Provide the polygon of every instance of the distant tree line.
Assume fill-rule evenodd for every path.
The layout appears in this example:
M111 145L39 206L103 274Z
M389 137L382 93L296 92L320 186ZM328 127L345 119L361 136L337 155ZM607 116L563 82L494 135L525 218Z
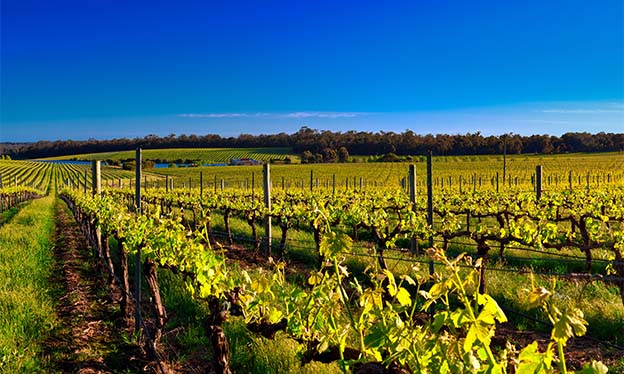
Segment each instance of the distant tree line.
M483 136L480 132L457 135L437 134L418 135L409 129L401 133L387 132L366 132L352 131L342 132L320 131L303 126L299 131L292 134L283 133L267 135L256 135L242 134L237 137L223 137L215 134L201 135L170 135L163 137L152 135L134 139L120 138L109 140L98 140L92 139L84 141L65 140L53 141L40 141L33 143L0 143L0 154L17 159L38 158L85 153L107 152L129 150L141 147L148 149L171 148L244 148L267 147L290 147L307 162L329 162L340 161L344 154L367 156L393 153L399 156L424 154L430 150L436 155L502 154L505 144L508 154L527 153L551 154L555 153L624 151L624 133L566 133L561 136L539 135L523 136L515 134L508 134L497 136Z

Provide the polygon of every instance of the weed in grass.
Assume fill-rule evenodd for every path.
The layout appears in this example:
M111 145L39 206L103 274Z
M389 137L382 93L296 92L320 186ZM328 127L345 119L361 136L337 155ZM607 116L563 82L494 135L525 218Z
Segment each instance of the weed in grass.
M189 325L184 329L182 333L177 336L179 343L183 346L189 347L196 346L208 346L209 344L208 338L205 335L203 328L199 325Z
M624 374L624 357L622 357L622 358L609 368L609 373L618 374Z
M162 269L159 273L159 285L164 304L169 311L169 315L168 328L171 329L179 326L196 324L200 322L204 314L200 307L193 299L186 289L183 281L180 276L173 274L171 271Z
M0 225L8 223L19 211L20 207L11 207L11 208L7 210L2 212L0 215Z

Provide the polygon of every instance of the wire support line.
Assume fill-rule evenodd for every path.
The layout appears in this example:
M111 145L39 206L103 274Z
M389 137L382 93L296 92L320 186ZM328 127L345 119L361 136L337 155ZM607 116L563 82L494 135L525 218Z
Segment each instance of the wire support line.
M549 255L553 256L562 257L578 260L578 262L586 262L586 258L581 256L577 256L560 253L544 250L540 250L531 248L514 246L507 246L506 244L505 249L517 250L536 253ZM448 245L468 246L473 247L477 247L477 243L460 241L448 241ZM315 243L312 241L303 239L287 238L288 243L289 242ZM611 263L612 261L604 259L592 259L592 262L600 262ZM434 242L439 243L445 243L444 239L434 239ZM226 232L210 231L216 233L221 233L225 234ZM390 250L396 250L398 249L392 248L387 248ZM406 249L403 248L397 248L402 251Z
M210 235L228 239L226 238L230 237L233 239L238 241L252 243L257 243L255 242L257 241L250 237L239 235L234 235L236 234L228 235L226 232L212 231L208 234ZM259 240L264 240L264 237L259 237Z
M536 271L519 269L510 269L491 267L486 267L486 271L496 271L509 273L526 274L530 274L563 278L599 280L608 281L624 281L624 277L620 277L596 274L578 273L571 273L567 274L561 273L553 273ZM429 264L432 260L426 260L408 259L399 257L387 256L382 256L387 260L405 261L408 262L424 264ZM352 251L347 253L352 256L372 258L378 259L378 255L359 253ZM455 266L466 268L475 269L475 267L473 266L461 264L455 264ZM444 263L433 261L434 265L445 266Z
M514 314L537 323L541 324L550 328L554 327L550 322L544 321L521 312L502 306L500 306L504 312ZM595 338L589 335L584 335L576 338L585 339L605 345L616 349L624 351L624 347L610 342Z
M505 249L519 250L524 251L555 256L560 257L564 257L573 259L574 261L571 260L570 262L587 262L585 257L569 255L565 254L547 251L541 251L536 249L519 247L511 246L505 246ZM477 247L476 243L469 242L465 242L449 241L448 244L453 244L473 247ZM411 250L407 248L398 247L400 248L386 248L386 250L391 250L403 252L408 252ZM308 243L313 243L312 241L301 239L294 239L288 238L287 241L299 242ZM592 259L592 262L601 262L612 263L612 261L604 259ZM438 239L434 239L434 242L440 243L444 243L444 240ZM368 246L362 245L363 248L368 248ZM512 257L504 256L506 258L510 258Z
M555 260L563 262L578 263L586 263L587 259L584 257L567 255L565 254L560 254L552 252L535 250L526 248L514 247L504 247L507 249L512 249L523 250L536 253L557 256L568 257L571 259L555 259L543 258L543 260ZM513 259L523 261L528 261L541 260L541 258L527 258L511 256L490 256L490 258ZM313 241L301 239L295 239L287 238L287 242L296 242L309 244L312 246L316 245ZM400 247L398 248L387 248L383 250L394 251L404 253L409 253L412 251L408 248L404 248ZM597 262L610 263L615 265L620 263L617 261L612 261L604 259L592 259L593 263ZM373 248L374 245L367 246L366 244L355 247L369 250ZM476 247L476 243L465 243L461 242L456 244L458 244Z
M488 255L488 259L499 260L529 261L552 261L572 263L587 263L587 259L563 259L559 258L539 257L524 257L510 256ZM387 248L385 250L403 253L411 253L411 250L408 248ZM623 263L618 261L612 261L601 259L592 259L592 263L598 262L605 263L616 265ZM476 254L469 254L471 256L475 258ZM537 251L538 253L549 254L551 253L546 253Z
M524 261L528 262L533 261L543 261L554 260L559 262L582 263L586 263L586 259L580 260L553 259L547 258L528 258L509 256L490 256L487 258L494 260L509 260ZM309 246L295 245L289 244L286 248L305 249L309 249L315 245L314 241L301 240L287 239L287 242L296 242L309 244ZM409 254L411 254L410 249L404 248L387 248L383 250ZM401 261L407 261L418 262L418 260L407 258L403 258L384 256L385 259L389 259ZM241 241L252 243L256 243L256 241L250 238L242 236L233 236L233 238L237 238ZM600 259L592 259L592 262L603 262L618 265L622 262L616 261L611 261ZM369 251L374 249L374 247L366 246L355 246L355 248ZM566 276L566 274L541 272L542 275L562 276ZM500 271L517 272L517 269L506 269L498 268ZM488 267L487 270L496 270L497 268ZM611 277L608 279L619 279L608 276L600 275L603 277ZM225 237L228 235L223 232L223 236ZM356 252L351 252L355 255L359 255ZM471 257L476 257L476 255L470 254ZM537 272L533 272L534 274L538 274ZM428 262L423 260L423 263Z
M546 251L541 251L536 249L523 247L511 246L505 246L505 249L519 250L543 254L547 254L555 256L571 258L574 259L585 260L585 257L571 255L554 252ZM452 241L448 241L449 244L477 247L477 243L468 242ZM434 239L434 242L445 243L445 241L440 239ZM595 261L599 261L610 262L609 260L599 259L594 259Z
M587 279L607 281L624 281L624 277L620 277L598 274L576 273L553 273L519 269L511 269L492 267L486 267L486 271L496 271L509 273L530 274L563 278L580 279ZM429 264L432 260L421 260L412 258L396 257L384 255L384 259L388 260L403 261L422 264ZM372 254L360 253L353 251L346 253L352 256L378 259L378 255ZM472 266L461 264L456 264L456 266L474 269L474 266ZM297 246L291 246L290 249L307 249L307 247ZM444 264L439 262L434 261L434 265L444 266Z

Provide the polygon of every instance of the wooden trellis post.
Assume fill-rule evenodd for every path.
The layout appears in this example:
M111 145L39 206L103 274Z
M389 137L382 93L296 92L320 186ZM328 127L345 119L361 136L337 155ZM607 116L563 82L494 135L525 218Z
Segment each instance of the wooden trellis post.
M268 163L263 164L263 176L264 198L264 203L268 213L265 217L265 254L269 257L271 254L272 237L271 228L271 218L270 214L271 208L271 188L270 171L270 167Z

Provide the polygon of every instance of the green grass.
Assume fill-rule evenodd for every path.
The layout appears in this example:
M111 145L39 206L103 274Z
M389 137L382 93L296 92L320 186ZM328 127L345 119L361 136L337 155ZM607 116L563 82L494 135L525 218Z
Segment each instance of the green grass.
M53 267L53 257L51 251L51 236L54 225L53 218L53 210L54 196L50 196L33 201L26 205L15 215L11 221L0 228L0 373L26 373L41 372L43 364L38 356L42 349L41 345L46 336L46 332L51 330L55 323L54 303L48 292L48 278Z

